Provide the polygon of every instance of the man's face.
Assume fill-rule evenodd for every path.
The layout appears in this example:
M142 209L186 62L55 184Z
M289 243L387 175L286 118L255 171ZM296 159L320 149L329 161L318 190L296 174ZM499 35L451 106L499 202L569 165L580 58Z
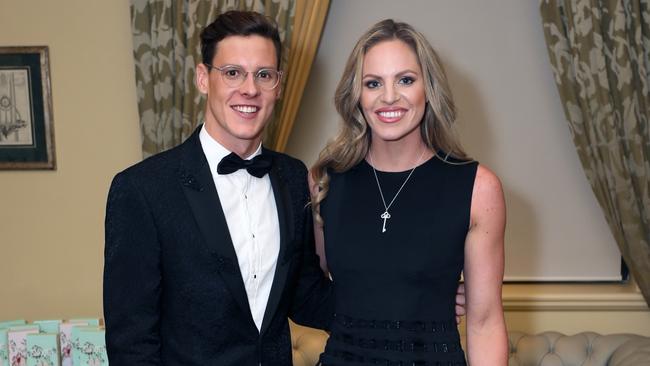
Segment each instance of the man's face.
M276 51L272 40L256 35L250 36L229 36L220 41L217 45L212 65L219 68L226 66L238 66L249 73L243 83L237 87L229 86L224 80L221 71L209 68L203 64L197 65L197 85L201 93L207 94L207 100L205 120L205 127L210 135L231 151L240 151L243 147L258 146L263 129L270 118L276 101L280 93L280 85L271 90L265 90L255 83L254 74L261 69L277 69Z

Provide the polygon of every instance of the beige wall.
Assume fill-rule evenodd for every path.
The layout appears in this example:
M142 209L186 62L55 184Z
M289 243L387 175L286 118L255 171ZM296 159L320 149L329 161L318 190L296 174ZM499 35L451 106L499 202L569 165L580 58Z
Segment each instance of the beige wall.
M118 171L140 159L140 135L138 130L127 0L107 1L66 0L64 4L47 0L0 0L0 45L48 45L50 49L55 136L58 165L57 171L0 171L0 319L21 318L61 318L102 315L101 290L104 204L111 177ZM605 333L627 331L650 335L650 315L632 286L560 286L518 285L505 288L508 327L530 331L554 329L570 333L588 329ZM296 128L304 133L322 133L322 126L305 126ZM307 138L299 135L292 136L293 148ZM310 154L297 154L309 163ZM303 117L315 111L301 111ZM306 100L305 106L313 106L313 101ZM328 22L336 22L331 13Z
M22 1L0 0L0 46L49 45L57 171L0 171L0 319L21 318L64 318L80 316L102 316L103 222L106 194L113 174L140 159L138 122L132 60L128 0L102 1L68 0L64 1L34 0Z

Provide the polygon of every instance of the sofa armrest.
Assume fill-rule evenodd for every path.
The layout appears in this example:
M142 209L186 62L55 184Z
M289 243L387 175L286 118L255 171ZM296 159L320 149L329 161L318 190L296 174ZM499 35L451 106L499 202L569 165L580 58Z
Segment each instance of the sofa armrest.
M525 334L520 332L509 332L510 349L509 366L523 366L534 365L538 366L555 365L621 366L650 365L650 338L631 334L620 334L602 335L591 332L584 332L569 336L555 332L545 332L534 335Z
M650 337L633 336L634 338L626 342L616 349L610 361L610 365L617 366L627 366L650 365Z

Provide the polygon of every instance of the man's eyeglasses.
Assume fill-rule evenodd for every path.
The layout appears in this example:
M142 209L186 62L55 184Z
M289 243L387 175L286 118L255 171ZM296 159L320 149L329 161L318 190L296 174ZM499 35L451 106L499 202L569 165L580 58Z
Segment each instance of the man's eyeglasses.
M214 66L210 64L204 63L209 69L215 69L219 71L225 84L231 87L238 87L242 85L250 72L244 70L242 67L235 65L227 65L220 67ZM278 86L283 72L277 70L264 68L258 70L253 73L253 78L256 85L265 90L273 90Z

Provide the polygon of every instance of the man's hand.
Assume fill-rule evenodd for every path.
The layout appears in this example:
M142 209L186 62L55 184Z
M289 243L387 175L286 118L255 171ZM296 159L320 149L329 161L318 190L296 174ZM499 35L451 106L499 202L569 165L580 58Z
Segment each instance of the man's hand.
M460 283L457 290L456 299L455 311L456 313L456 321L459 325L461 321L461 317L466 315L466 310L465 306L466 302L465 291L464 283Z

